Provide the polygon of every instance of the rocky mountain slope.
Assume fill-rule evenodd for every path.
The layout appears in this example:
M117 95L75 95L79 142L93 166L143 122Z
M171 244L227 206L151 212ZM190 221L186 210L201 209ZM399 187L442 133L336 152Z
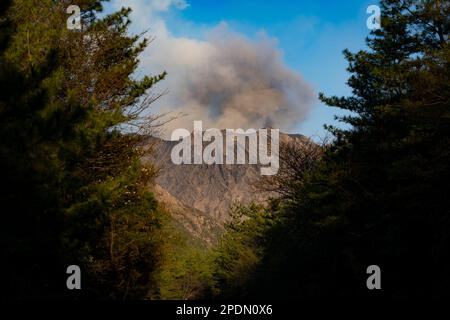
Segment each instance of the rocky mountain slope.
M214 164L210 165L202 164L187 164L175 165L171 159L171 150L179 141L168 141L151 137L147 141L147 145L153 147L153 151L146 159L157 165L160 170L159 175L156 180L156 186L154 191L162 202L170 209L174 218L183 225L186 230L194 236L205 241L209 244L213 244L216 233L218 234L229 217L229 209L234 203L247 204L254 201L258 202L266 200L269 195L261 191L258 185L261 178L260 165L239 164ZM300 135L291 135L280 133L280 144L304 138Z

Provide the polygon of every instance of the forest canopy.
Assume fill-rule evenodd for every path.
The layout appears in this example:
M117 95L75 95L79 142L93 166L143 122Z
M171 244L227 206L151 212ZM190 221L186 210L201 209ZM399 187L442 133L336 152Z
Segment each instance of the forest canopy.
M158 170L151 162L141 160L150 150L141 147L157 118L149 109L159 94L153 90L156 83L165 80L166 73L138 77L139 56L149 43L144 34L130 35L130 8L102 16L102 0L78 0L84 22L82 31L67 29L67 7L64 1L42 0L2 0L0 5L0 152L2 221L0 228L1 271L4 276L3 293L8 300L27 299L296 299L316 297L383 297L397 299L423 297L441 298L448 295L450 284L450 206L448 192L450 153L450 5L448 1L410 0L381 0L381 29L372 31L366 41L367 49L356 52L343 51L348 64L350 95L345 97L319 95L324 104L351 112L340 119L347 127L326 126L332 138L322 145L305 140L284 146L280 152L280 169L276 176L263 179L260 184L273 195L269 202L231 208L229 220L216 246L210 247L197 243L170 215L152 189ZM66 289L66 267L77 264L83 271L82 291ZM379 265L383 273L383 290L367 290L367 266Z

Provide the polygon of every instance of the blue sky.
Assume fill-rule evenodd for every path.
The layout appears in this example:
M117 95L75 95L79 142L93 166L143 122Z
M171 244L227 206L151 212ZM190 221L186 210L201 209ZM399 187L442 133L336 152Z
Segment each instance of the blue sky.
M347 64L342 54L343 49L347 48L353 51L365 48L365 38L370 34L365 22L369 16L366 12L367 6L378 3L376 1L354 0L327 1L323 0L303 0L299 1L273 0L260 1L250 0L220 0L216 1L204 0L140 0L140 4L143 7L155 1L162 9L155 13L151 13L152 17L158 17L172 37L203 40L207 38L209 31L222 23L226 23L229 29L250 39L256 39L261 32L277 42L277 47L286 66L303 77L306 82L313 86L316 93L323 92L328 95L347 95L352 92L346 85L348 74L346 70ZM306 118L298 123L290 130L310 136L324 136L323 124L336 124L333 118L335 114L342 115L342 111L327 107L316 101ZM136 19L137 23L132 31L147 29L142 19ZM115 1L126 5L139 0L119 1ZM164 8L164 2L172 2L172 8L168 5ZM158 28L154 27L155 35L158 39Z

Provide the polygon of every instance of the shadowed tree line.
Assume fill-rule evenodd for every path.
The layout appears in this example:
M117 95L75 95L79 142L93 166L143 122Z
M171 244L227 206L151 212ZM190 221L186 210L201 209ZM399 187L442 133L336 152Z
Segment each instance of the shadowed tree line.
M126 135L118 129L121 124L133 125L138 119L134 110L135 106L149 101L145 91L164 78L165 74L136 80L132 75L138 64L138 56L148 44L141 36L127 36L129 10L124 9L99 20L95 14L101 10L100 1L90 0L76 1L83 11L83 32L71 31L66 28L67 15L65 2L17 0L2 2L0 38L0 166L3 170L1 200L3 221L1 225L1 256L4 281L3 293L10 299L95 297L119 299L145 297L154 282L154 272L161 260L161 213L153 196L146 188L154 175L154 168L141 164L140 135ZM72 264L80 265L82 272L82 290L76 293L68 291L66 287L66 267Z
M66 4L62 1L13 0L0 3L0 150L2 222L0 226L1 269L4 280L2 293L9 299L129 299L260 298L289 299L346 296L352 297L375 296L397 298L446 296L450 285L449 244L449 201L447 184L449 179L450 23L450 1L381 0L383 29L372 32L367 40L368 50L352 53L344 50L350 75L348 82L353 91L350 97L319 97L328 105L352 112L342 119L351 129L328 128L334 139L322 146L303 140L282 147L280 174L261 182L264 189L278 194L267 205L259 204L233 208L230 221L218 247L208 251L192 241L170 218L149 190L157 169L141 162L144 150L139 147L157 120L147 110L158 96L148 91L167 74L137 79L134 74L139 62L138 57L148 44L143 35L129 36L128 31L130 10L124 9L99 19L101 1L91 0L77 1L83 12L83 31L66 30ZM69 291L66 287L66 267L73 264L80 265L82 272L82 291ZM373 264L381 266L382 291L368 291L366 268Z
M347 296L352 297L375 296L394 298L426 297L437 298L447 296L450 283L450 207L448 190L450 155L449 131L450 127L450 1L401 1L383 0L381 4L383 29L372 32L367 41L368 49L354 53L344 50L350 74L348 84L352 89L351 97L319 97L327 105L351 111L351 115L341 118L352 127L346 130L328 127L334 138L331 142L321 147L294 145L288 147L280 175L268 181L270 187L281 195L268 208L252 207L241 209L242 216L232 223L219 248L215 276L219 297L294 299L309 297L326 297ZM366 268L371 265L381 266L382 291L369 291L366 286Z

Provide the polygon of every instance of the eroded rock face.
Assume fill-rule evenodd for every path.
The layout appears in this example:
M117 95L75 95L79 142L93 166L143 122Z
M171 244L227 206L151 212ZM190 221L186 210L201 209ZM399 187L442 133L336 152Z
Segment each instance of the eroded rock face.
M223 226L203 212L192 207L189 207L183 204L159 185L157 183L152 190L155 194L160 202L164 205L167 211L170 212L175 224L179 225L191 236L193 240L199 242L208 247L214 246L223 230Z
M153 145L153 151L147 159L156 164L161 170L156 182L162 193L167 193L166 198L173 197L170 202L177 202L178 211L185 211L184 217L190 216L193 222L201 218L197 216L200 212L202 217L207 217L217 225L222 226L229 218L229 208L235 203L247 204L253 201L258 202L266 200L269 195L260 190L258 184L261 178L260 166L247 164L241 165L220 164L206 165L184 164L176 165L171 162L171 150L179 142L167 141L152 137L148 139L148 145ZM280 143L286 143L298 139L306 139L300 135L291 135L280 133ZM198 227L202 224L198 221Z

